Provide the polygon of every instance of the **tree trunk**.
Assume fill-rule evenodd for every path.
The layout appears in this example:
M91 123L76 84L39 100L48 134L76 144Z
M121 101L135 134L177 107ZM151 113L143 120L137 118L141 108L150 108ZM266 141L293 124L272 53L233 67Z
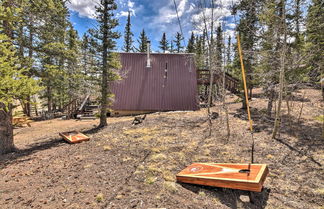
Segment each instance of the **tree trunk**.
M52 90L50 86L50 84L48 84L47 89L47 99L48 105L47 103L48 108L48 112L51 113L53 108L52 106L53 102L52 97Z
M285 0L282 0L283 4L282 2L283 8L282 17L281 22L282 20L282 28L284 37L283 41L281 58L280 62L281 62L280 68L279 83L279 91L278 102L278 106L275 119L274 126L272 134L272 138L276 138L277 132L279 131L281 120L281 109L283 93L285 76L286 48L287 37L286 24L286 15L285 4Z
M11 152L15 150L15 148L13 139L13 135L12 116L12 108L10 104L8 108L6 111L6 106L2 103L0 103L0 154L3 154Z
M99 127L104 127L108 125L107 122L107 113L108 103L107 99L108 95L108 64L107 66L108 58L108 35L107 31L108 25L108 15L107 13L108 9L108 5L107 1L104 1L104 12L103 29L104 27L103 34L103 54L102 73L102 82L101 97L102 95L101 102L101 109L100 122Z
M243 91L242 100L242 109L246 110L247 109L246 98L244 93Z
M249 90L249 100L252 100L253 92L253 87L251 86Z
M222 65L222 73L223 77L222 82L223 80L222 87L222 92L223 108L225 111L226 122L227 132L227 138L226 143L228 142L231 134L230 131L230 126L229 119L228 108L226 104L226 75L225 71L224 66L226 62L225 59L226 61L225 52L224 55L224 63ZM225 45L225 38L224 40L224 47Z
M275 93L273 87L274 86L271 86L269 92L268 91L269 98L267 108L267 114L270 118L271 116L271 115L273 107L273 102L275 97Z

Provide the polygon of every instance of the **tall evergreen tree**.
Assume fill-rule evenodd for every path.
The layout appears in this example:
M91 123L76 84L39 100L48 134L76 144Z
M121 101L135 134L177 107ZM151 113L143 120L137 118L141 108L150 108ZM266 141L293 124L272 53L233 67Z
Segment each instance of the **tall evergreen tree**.
M216 53L217 57L216 59L218 67L222 67L220 66L224 63L222 61L223 59L223 54L222 56L224 46L223 41L223 34L222 27L219 25L216 30Z
M309 76L312 81L316 81L320 80L321 73L323 77L324 65L324 32L323 34L324 28L324 4L322 0L313 0L308 10L307 21L306 25L307 27L306 35L307 33L307 51L309 54L308 63L310 71Z
M195 61L196 59L196 66L199 68L203 68L205 67L204 56L204 49L203 45L204 43L203 36L196 36L195 47L194 47L195 49L196 57Z
M236 30L239 32L243 52L247 51L251 52L244 54L244 63L246 71L246 77L247 87L250 91L249 97L251 97L253 85L252 81L253 68L256 68L253 65L254 61L253 52L255 49L255 45L257 41L258 19L258 10L260 6L260 2L256 0L241 0L234 8L234 14L239 11L240 16L240 20ZM243 108L246 108L246 102L245 98L243 98L242 103ZM243 93L243 97L245 96Z
M129 10L128 15L127 22L125 27L124 38L124 46L123 50L126 52L129 52L133 50L133 38L132 40L133 36L133 33L131 31L131 17L130 12Z
M195 39L196 39L194 34L192 31L191 37L189 39L187 47L187 52L190 53L194 53L195 51Z
M184 48L181 42L182 42L183 38L181 34L182 33L177 32L175 38L174 43L175 41L176 48L176 52L178 53L182 52L183 48Z
M107 126L107 120L108 98L109 94L108 83L110 75L110 70L120 66L118 59L112 51L116 46L116 41L121 35L113 29L118 25L118 19L114 18L114 12L117 8L117 5L114 0L100 0L100 3L98 7L96 7L96 18L99 25L99 29L93 31L93 37L97 40L100 51L101 78L101 101L100 122L99 127Z
M231 62L231 60L232 48L231 37L229 34L228 39L226 53L226 63L228 66Z
M166 33L164 32L162 36L160 43L159 41L160 45L159 47L163 52L164 53L169 50L169 44L166 37Z
M13 104L14 100L19 99L26 98L26 96L35 94L39 90L37 81L25 75L30 71L22 65L17 54L16 47L12 44L18 41L14 39L15 28L14 27L21 18L21 11L16 8L13 1L2 1L0 4L0 19L1 17L0 26L0 76L0 154L10 152L15 150L13 138L13 131L12 118Z
M173 53L174 53L174 41L172 40L170 40L170 52Z
M147 36L146 35L144 28L140 34L140 38L138 40L138 44L139 46L137 50L139 52L147 52L147 41L149 40Z

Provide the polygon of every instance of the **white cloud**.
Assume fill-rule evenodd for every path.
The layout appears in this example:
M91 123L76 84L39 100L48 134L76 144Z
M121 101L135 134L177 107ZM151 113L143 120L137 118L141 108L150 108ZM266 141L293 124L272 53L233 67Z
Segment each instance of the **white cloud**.
M202 33L203 30L207 27L208 32L210 33L211 24L213 23L214 27L214 29L221 24L224 27L229 28L226 32L225 31L226 35L234 36L234 32L233 29L234 29L236 25L230 21L229 20L228 18L232 17L230 8L233 4L232 5L232 0L217 0L219 1L215 1L215 7L213 10L211 7L203 8L199 8L199 10L195 13L197 14L192 15L191 19L194 28L197 33ZM237 2L239 0L233 0L233 3Z
M226 30L225 33L225 38L228 38L228 36L232 36L230 37L235 38L235 31L233 30Z
M127 4L129 8L134 8L135 2L131 2L133 1L128 0L128 3Z
M95 6L98 5L99 1L99 0L82 1L80 0L69 0L67 4L68 8L79 13L79 15L83 17L94 18L95 16Z
M158 11L158 15L153 18L153 23L154 25L159 24L171 23L177 19L177 16L174 5L173 0L169 0L167 4L159 9ZM178 0L176 1L178 12L178 14L180 18L184 15L186 9L189 9L190 11L190 5L187 0Z
M117 15L117 17L127 17L128 15L128 10L129 11L131 16L135 16L136 14L135 12L137 8L135 8L135 2L134 2L130 0L127 1L127 6L126 5L126 3L122 4L125 6L123 7L129 7L127 9L127 11L120 11Z
M88 1L82 0L69 0L67 4L68 8L76 12L82 17L87 17L92 19L95 18L95 11L96 11L95 7L99 4L100 0L86 0ZM134 2L130 0L119 0L117 1L118 7L123 11L121 11L116 15L120 17L126 16L128 15L128 11L130 11L132 16L135 16L136 7L135 6L135 2Z

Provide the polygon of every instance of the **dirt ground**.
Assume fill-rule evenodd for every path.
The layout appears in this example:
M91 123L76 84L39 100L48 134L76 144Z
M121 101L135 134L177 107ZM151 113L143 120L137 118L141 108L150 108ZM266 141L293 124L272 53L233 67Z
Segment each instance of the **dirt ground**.
M15 128L15 143L20 152L0 156L0 208L10 209L23 208L222 208L298 208L303 209L324 208L324 142L320 117L324 109L320 90L304 89L294 93L290 103L290 114L288 115L286 102L283 103L283 114L280 135L277 139L270 139L274 118L265 116L266 100L260 90L254 90L255 96L251 101L252 115L255 126L255 162L268 164L270 172L261 193L252 193L254 203L244 202L240 199L240 195L247 195L247 192L229 189L216 188L176 183L175 175L193 162L211 162L246 163L250 161L251 136L248 130L248 123L246 113L240 109L242 104L237 102L237 97L229 94L227 98L231 130L231 137L227 139L225 117L219 106L212 107L212 111L221 113L219 119L213 120L212 135L208 137L209 132L206 109L193 112L169 112L149 114L143 124L135 126L130 125L134 117L108 118L109 127L99 130L94 129L99 120L87 121L62 120L58 119L31 123L32 127ZM58 132L76 130L82 131L91 137L90 141L72 145L66 143L59 137Z

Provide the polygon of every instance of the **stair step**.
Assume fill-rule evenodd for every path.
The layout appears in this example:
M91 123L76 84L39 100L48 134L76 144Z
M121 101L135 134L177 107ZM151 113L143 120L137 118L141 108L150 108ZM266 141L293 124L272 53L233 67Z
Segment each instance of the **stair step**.
M94 120L98 118L95 117L85 116L81 116L80 119L83 120Z
M91 111L85 110L84 113L93 113L93 111Z

